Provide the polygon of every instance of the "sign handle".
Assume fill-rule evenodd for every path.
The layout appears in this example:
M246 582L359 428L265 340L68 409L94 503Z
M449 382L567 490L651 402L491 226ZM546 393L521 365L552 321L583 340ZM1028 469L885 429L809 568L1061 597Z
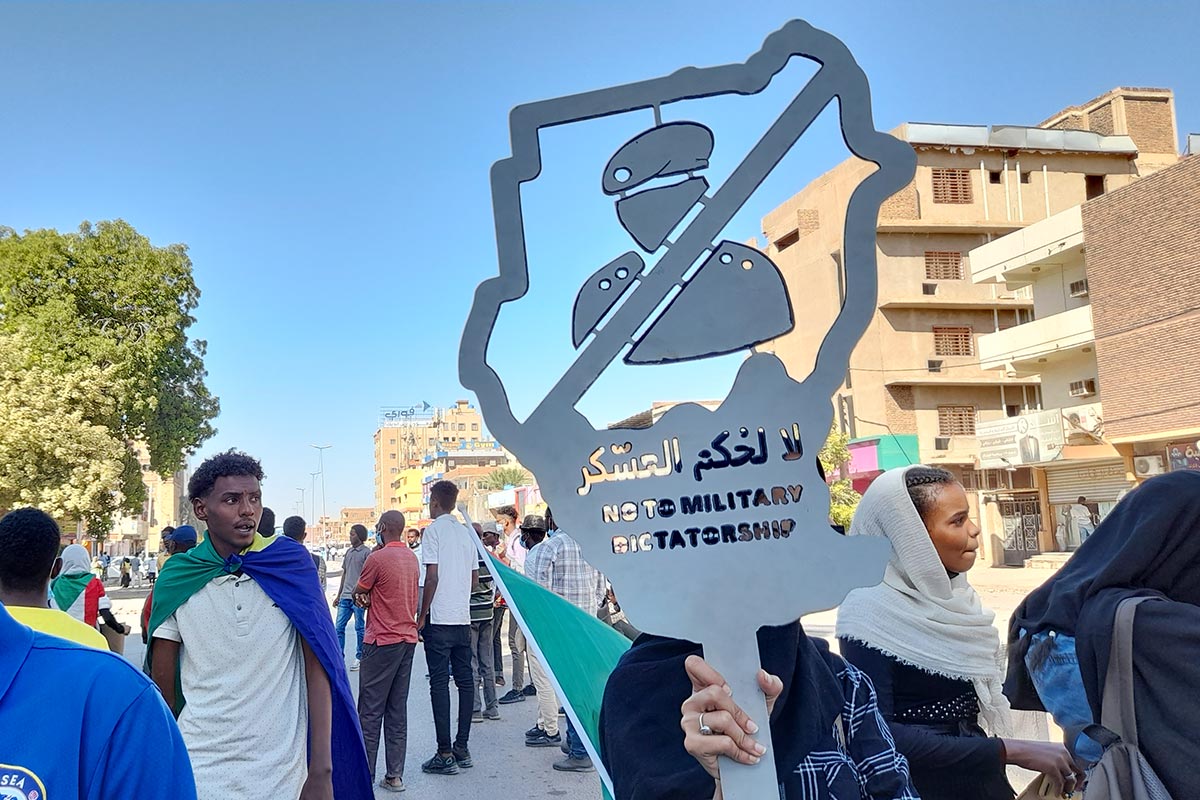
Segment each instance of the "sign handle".
M753 737L767 749L757 765L743 765L725 757L720 758L719 767L723 800L774 800L781 796L776 771L770 724L766 709L764 694L758 684L757 675L760 665L757 636L754 630L749 630L747 635L732 640L705 642L704 657L709 664L725 678L732 691L732 698L760 728Z

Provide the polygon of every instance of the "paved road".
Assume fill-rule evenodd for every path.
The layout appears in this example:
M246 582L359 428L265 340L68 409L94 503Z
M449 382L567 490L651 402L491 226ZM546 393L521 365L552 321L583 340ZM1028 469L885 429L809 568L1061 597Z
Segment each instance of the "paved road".
M376 788L376 798L411 797L456 800L463 797L528 798L599 798L599 778L594 774L573 774L554 771L551 764L563 756L554 748L537 749L524 747L524 732L535 723L536 703L531 699L521 703L501 706L502 719L473 725L470 748L475 766L454 776L427 775L421 772L420 764L434 753L436 745L423 648L418 646L414 661L409 703L408 753L404 779L409 790L401 796ZM140 637L139 616L147 589L115 589L110 586L109 591L117 618L133 627L134 634L128 637L126 655L134 663L141 664L145 652ZM353 657L353 619L347 632L347 652ZM329 580L331 599L341 572L331 572ZM381 744L376 776L384 775L383 748ZM350 672L350 684L356 698L358 691L357 672ZM452 691L452 720L457 706L456 692ZM510 664L505 641L506 664Z

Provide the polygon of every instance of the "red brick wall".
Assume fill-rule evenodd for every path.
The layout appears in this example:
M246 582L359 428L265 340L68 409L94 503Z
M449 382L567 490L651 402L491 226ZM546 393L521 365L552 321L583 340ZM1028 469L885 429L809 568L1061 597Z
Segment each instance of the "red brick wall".
M1113 193L1085 203L1082 207L1087 271L1097 342L1096 351L1106 431L1112 437L1139 436L1200 425L1200 288L1200 157L1194 156Z

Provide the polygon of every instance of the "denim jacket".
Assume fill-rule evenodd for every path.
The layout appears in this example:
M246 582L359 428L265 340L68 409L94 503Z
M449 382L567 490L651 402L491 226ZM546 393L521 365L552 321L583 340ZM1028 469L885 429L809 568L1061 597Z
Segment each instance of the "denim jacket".
M1071 748L1076 755L1089 763L1096 763L1102 755L1102 747L1082 733L1083 729L1094 722L1091 708L1087 698L1079 668L1074 636L1052 632L1033 635L1025 659L1026 667L1043 704L1066 734L1069 741L1074 740Z

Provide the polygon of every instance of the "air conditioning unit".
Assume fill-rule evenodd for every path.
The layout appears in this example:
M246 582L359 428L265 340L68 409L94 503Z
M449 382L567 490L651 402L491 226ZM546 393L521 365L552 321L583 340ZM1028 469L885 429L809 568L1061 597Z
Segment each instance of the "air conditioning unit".
M940 451L947 451L950 449L951 437L935 437L935 450Z
M1088 397L1096 395L1096 381L1092 379L1070 382L1069 389L1069 395L1072 397Z
M1088 282L1086 278L1082 280L1074 281L1069 284L1069 293L1071 298L1082 298L1088 296Z
M1139 477L1148 477L1161 474L1165 471L1163 457L1158 455L1153 455L1149 456L1136 456L1133 460L1135 474Z

